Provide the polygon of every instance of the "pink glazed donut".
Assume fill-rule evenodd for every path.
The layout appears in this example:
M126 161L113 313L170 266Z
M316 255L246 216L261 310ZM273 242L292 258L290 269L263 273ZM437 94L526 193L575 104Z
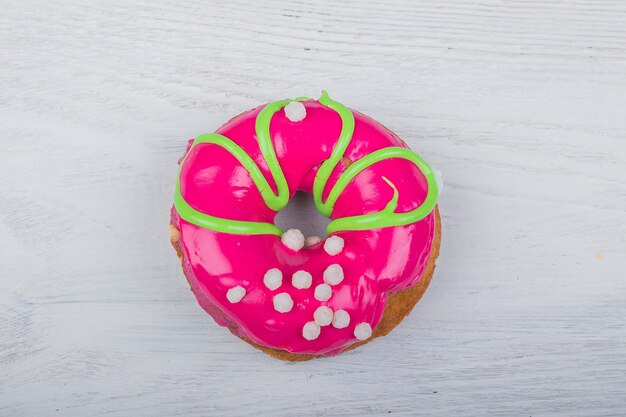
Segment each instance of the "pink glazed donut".
M218 323L254 346L277 358L294 361L338 354L387 333L407 315L426 289L434 270L440 239L440 224L436 205L440 186L436 173L396 135L376 121L333 100L324 91L319 100L304 98L272 102L238 115L213 133L201 135L191 141L181 161L171 215L171 241L181 259L184 272L199 303ZM284 232L274 225L274 217L289 201L297 190L312 195L318 210L330 219L327 238L305 237L296 228Z

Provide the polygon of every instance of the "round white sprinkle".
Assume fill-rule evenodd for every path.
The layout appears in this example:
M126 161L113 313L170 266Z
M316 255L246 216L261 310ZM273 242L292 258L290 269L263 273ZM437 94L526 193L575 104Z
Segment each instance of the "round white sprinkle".
M321 238L317 236L310 236L305 239L305 241L304 246L308 248L321 242Z
M332 285L336 285L342 282L344 278L344 274L343 270L341 266L337 264L333 264L326 268L323 274L323 279L327 284Z
M320 326L326 326L330 325L333 319L333 311L329 307L323 306L319 306L314 313L314 322Z
M310 340L314 340L318 338L320 334L321 330L319 326L315 323L315 322L311 321L306 323L303 327L302 334L305 339Z
M275 310L281 313L285 313L291 311L293 307L294 303L291 297L288 293L279 293L273 297L273 303Z
M263 281L266 287L271 290L275 290L282 285L282 272L276 268L272 268L265 273Z
M357 325L354 330L354 336L359 340L365 340L371 337L372 333L372 329L369 323L364 322Z
M297 101L292 101L284 107L284 111L286 116L290 121L294 122L298 122L302 120L306 117L306 108L301 102Z
M350 317L349 313L344 310L336 310L334 313L332 323L333 327L340 329L346 328L349 325L350 321Z
M441 171L435 168L432 168L434 172L436 184L439 192L439 195L441 195L444 185L443 177Z
M332 290L330 286L327 284L321 284L317 285L314 292L314 296L316 300L321 301L326 301L330 298L332 294Z
M306 271L300 270L292 274L292 284L295 288L300 289L306 289L310 287L312 283L312 275Z
M289 229L282 235L281 240L282 243L291 250L298 251L303 248L305 240L304 236L299 229Z
M230 303L237 303L241 301L246 294L246 289L240 286L236 286L232 288L230 288L227 292L226 297Z
M324 244L324 249L329 255L333 256L339 254L343 250L344 246L344 241L342 237L336 236L332 236L327 238Z

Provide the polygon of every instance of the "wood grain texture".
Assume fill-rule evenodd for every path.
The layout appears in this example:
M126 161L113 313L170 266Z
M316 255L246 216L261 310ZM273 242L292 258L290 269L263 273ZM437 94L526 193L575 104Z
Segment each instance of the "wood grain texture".
M626 4L622 1L323 1L125 2L33 1L2 1L0 24L0 416L207 416L360 416L365 415L626 416L626 24ZM440 204L444 236L437 271L428 292L412 313L393 333L337 358L301 363L283 363L265 356L213 323L195 302L169 245L167 226L177 160L188 138L214 129L231 116L270 99L316 94L326 87L333 97L382 121L443 172L445 185Z

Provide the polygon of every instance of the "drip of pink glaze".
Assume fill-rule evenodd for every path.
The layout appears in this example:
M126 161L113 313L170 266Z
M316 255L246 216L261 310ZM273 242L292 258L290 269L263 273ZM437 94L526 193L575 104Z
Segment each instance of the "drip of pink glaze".
M418 282L428 260L435 233L434 213L410 225L362 231L337 232L345 241L344 251L335 256L328 255L321 244L295 252L286 248L275 235L233 235L201 228L185 221L172 208L172 224L180 230L180 242L184 255L183 266L193 291L202 307L222 326L227 326L236 334L261 345L294 353L329 355L337 354L358 340L354 336L354 326L365 321L375 328L383 314L388 292L406 289ZM214 216L240 220L272 222L276 213L268 208L247 172L232 155L215 145L201 144L192 150L181 171L181 191L186 201L198 210ZM337 113L315 101L306 101L307 118L299 122L290 122L281 110L275 114L270 125L270 133L292 196L298 190L311 193L313 180L320 164L329 157L341 130L341 119ZM393 195L393 190L381 177L386 177L394 183L399 193L397 212L409 211L423 203L427 193L426 179L415 165L405 160L393 159L376 163L355 177L340 196L331 215L332 219L376 212L384 208ZM376 150L391 146L407 146L398 137L373 119L353 111L355 122L353 138L345 153L345 157L332 174L324 193L324 199L346 165ZM237 143L256 161L271 185L275 187L256 140L255 119L262 106L235 117L216 131ZM302 336L302 326L313 319L313 313L322 304L335 311L341 309L350 313L350 325L342 330L325 325L317 339L309 341ZM323 271L334 262L344 267L344 280L333 288L329 301L320 302L314 298L314 288L323 282ZM263 285L263 276L270 268L279 268L283 274L283 284L273 292ZM286 291L295 302L289 313L279 313L273 308L272 296ZM298 270L304 270L312 274L313 282L309 289L296 289L291 284L291 275ZM226 297L227 290L238 285L246 289L246 296L238 303L230 303Z

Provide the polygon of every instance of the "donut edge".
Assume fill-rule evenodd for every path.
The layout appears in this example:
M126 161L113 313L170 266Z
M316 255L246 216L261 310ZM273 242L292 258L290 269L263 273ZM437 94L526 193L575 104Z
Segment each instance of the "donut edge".
M423 273L418 283L405 290L397 292L387 292L388 298L381 320L374 329L372 336L366 340L355 343L343 350L340 354L349 351L366 344L376 338L386 336L408 316L426 291L432 279L436 266L436 260L439 255L441 239L441 220L438 205L435 205L435 233L430 254ZM326 355L304 354L291 353L280 349L271 348L257 344L246 338L239 337L244 341L275 359L292 362L302 362L318 358L333 357ZM178 228L170 224L170 242L179 257L183 271L191 289L191 283L184 269L184 254L180 244ZM233 334L237 335L229 328Z

